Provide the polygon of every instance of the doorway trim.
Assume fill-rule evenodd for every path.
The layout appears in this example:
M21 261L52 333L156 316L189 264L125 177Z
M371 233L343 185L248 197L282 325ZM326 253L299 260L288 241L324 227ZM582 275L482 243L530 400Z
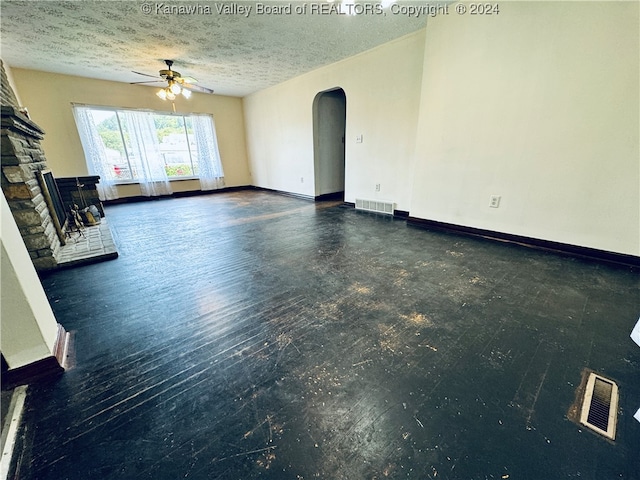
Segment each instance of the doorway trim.
M344 199L346 170L346 130L347 102L345 90L338 86L317 93L313 101L313 135L314 169L314 200Z

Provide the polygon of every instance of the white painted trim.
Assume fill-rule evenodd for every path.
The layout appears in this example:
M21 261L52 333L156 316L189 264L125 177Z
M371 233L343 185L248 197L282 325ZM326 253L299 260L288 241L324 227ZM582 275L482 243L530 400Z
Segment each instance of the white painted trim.
M3 431L7 433L2 450L2 456L0 459L0 480L6 480L10 469L13 452L23 410L26 397L27 386L19 386L13 392L7 418L3 427Z

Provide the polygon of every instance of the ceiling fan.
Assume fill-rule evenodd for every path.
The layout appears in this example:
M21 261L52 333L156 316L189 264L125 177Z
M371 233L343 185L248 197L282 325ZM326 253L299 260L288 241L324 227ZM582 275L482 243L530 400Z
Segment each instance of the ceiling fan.
M159 76L162 80L135 82L130 82L130 84L141 84L162 83L167 82L167 86L159 90L156 94L160 99L174 101L176 96L182 94L185 98L189 98L192 91L197 92L211 94L215 92L211 89L197 85L193 85L198 81L191 77L183 77L178 71L172 70L173 60L163 60L167 66L167 69L163 69L159 71ZM151 75L144 73L133 71L133 73L153 78L157 78L157 76Z

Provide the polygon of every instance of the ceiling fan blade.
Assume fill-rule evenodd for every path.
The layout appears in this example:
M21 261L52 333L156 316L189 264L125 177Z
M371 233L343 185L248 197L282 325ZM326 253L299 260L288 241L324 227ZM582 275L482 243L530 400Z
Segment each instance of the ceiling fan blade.
M148 74L135 71L132 71L132 73L153 78L157 78L157 75L150 75Z
M134 82L129 82L129 84L147 84L160 83L164 83L163 81L159 80L154 80L156 81L152 81Z
M130 84L164 84L166 87L166 83L168 80L170 86L175 83L190 91L208 94L213 94L214 90L194 84L198 82L195 78L188 76L183 76L178 72L171 69L173 62L172 60L165 60L165 63L169 69L161 70L160 69L159 76L151 75L142 72L132 71L132 73L155 79L156 80L150 81L130 82Z
M211 94L215 93L214 92L214 90L201 86L188 83L184 82L183 87L191 91L202 93Z

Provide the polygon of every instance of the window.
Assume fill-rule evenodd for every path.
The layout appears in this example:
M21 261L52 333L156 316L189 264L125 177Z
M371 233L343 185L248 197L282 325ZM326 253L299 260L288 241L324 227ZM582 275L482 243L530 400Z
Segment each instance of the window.
M140 183L143 195L158 195L172 193L168 180L189 179L200 179L202 190L208 190L223 187L223 175L213 120L209 115L187 115L94 107L74 106L74 113L90 172L101 176L105 198L115 198L115 185L122 183Z

